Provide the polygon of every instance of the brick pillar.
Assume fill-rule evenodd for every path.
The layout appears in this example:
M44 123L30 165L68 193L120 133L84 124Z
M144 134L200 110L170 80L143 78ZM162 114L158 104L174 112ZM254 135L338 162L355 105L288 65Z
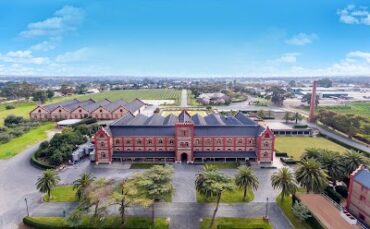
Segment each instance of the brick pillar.
M310 109L308 121L312 123L313 122L315 122L315 114L316 102L315 104L316 99L316 95L317 81L313 81L313 84L311 96Z

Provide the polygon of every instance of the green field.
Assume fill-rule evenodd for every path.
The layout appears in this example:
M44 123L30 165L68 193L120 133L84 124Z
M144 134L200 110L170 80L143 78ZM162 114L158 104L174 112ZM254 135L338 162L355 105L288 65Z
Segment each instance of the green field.
M58 186L54 188L53 188L51 192L51 198L49 201L46 193L43 197L43 200L47 202L72 202L76 201L76 195L75 197L76 192L77 191L73 190L73 186Z
M166 164L162 163L132 163L130 167L130 169L149 169L156 165L164 166Z
M15 109L6 110L5 108L5 104L0 104L0 126L2 126L5 118L9 115L14 115L21 116L27 118L29 117L29 112L35 107L35 103L33 102L16 102L18 103L13 103L11 104L15 106Z
M181 91L173 89L138 89L136 90L116 90L93 94L75 95L63 97L58 97L51 100L50 102L57 102L64 101L70 99L76 98L80 100L85 100L91 98L98 101L102 100L106 98L112 101L122 99L129 102L137 98L144 100L175 100L177 106L178 105L181 97Z
M26 148L26 147L36 143L47 138L47 134L46 132L54 128L54 123L48 122L49 123L45 123L41 124L38 128L33 129L19 137L17 137L8 142L4 144L0 144L0 159L6 159L16 155Z
M90 217L84 216L81 221L81 227L94 229L96 228L132 228L151 229L151 217L141 217L127 216L125 226L123 227L120 222L120 218L115 216L108 216L103 218L101 223L98 223L101 225L97 225L97 220ZM27 225L32 226L35 228L72 228L72 227L65 218L59 217L24 217L23 222ZM154 229L169 229L169 222L164 218L155 218L155 222Z
M289 136L277 136L275 142L275 147L277 151L283 152L287 152L290 157L291 155L294 159L299 160L301 156L307 148L315 148L324 149L328 150L335 151L342 153L346 152L348 149L329 140L325 138L321 137L307 137L301 136L303 137Z
M246 201L243 201L243 195L244 191L238 189L233 192L226 192L222 193L221 199L220 202L223 203L232 203L245 202L249 202L253 200L254 199L254 195L252 191L247 191L247 194ZM206 197L197 192L196 195L197 202L203 203L207 203L216 202L216 197L210 198L204 198Z
M331 106L319 107L319 110L325 109L344 114L351 114L365 116L363 117L369 118L370 116L370 102L352 102L342 106Z
M234 229L271 229L273 228L271 224L270 224L265 220L261 218L216 218L215 223L213 228ZM205 218L200 224L200 229L208 229L210 224L211 220L210 218Z
M188 106L204 106L198 102L192 93L192 91L191 90L187 90L188 102Z

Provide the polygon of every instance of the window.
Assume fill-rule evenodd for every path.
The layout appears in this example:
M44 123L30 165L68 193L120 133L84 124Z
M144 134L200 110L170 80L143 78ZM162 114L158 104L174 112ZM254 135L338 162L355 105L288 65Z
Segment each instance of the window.
M116 139L116 144L120 144L120 140L118 139Z
M59 112L62 112L61 108L60 110L59 108Z
M362 195L360 197L360 201L365 201L366 199L366 197Z
M106 158L106 154L104 153L102 153L101 156L103 159Z
M128 140L126 140L126 144L131 144L131 142L128 138Z
M81 113L82 111L80 108L79 112Z
M102 108L101 110L100 108L100 112L103 112Z
M163 140L161 139L157 142L159 142L159 144L163 144Z
M171 144L174 144L174 140L170 139L172 140L169 140L170 145Z
M228 139L227 142L228 144L232 144L232 139Z
M120 109L121 114L123 111L123 109Z
M219 139L218 138L216 143L218 144L221 144L221 140Z
M187 135L187 131L185 130L183 130L183 136L186 136Z
M38 112L40 113L41 111L39 108Z
M268 147L269 146L269 142L267 141L265 141L264 144L265 147Z
M240 139L239 138L237 143L239 144L242 144L242 140Z
M142 143L141 139L137 139L136 143L138 144L142 144Z
M152 144L152 140L150 138L148 141L148 144Z
M100 144L101 147L104 147L105 145L104 141L103 143L102 141Z

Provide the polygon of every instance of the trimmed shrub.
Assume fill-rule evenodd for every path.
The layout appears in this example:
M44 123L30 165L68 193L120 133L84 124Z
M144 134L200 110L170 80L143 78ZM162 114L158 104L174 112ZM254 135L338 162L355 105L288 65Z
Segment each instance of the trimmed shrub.
M4 125L8 127L15 126L13 125L18 125L23 122L25 121L23 117L20 116L10 115L8 116L4 119Z
M31 164L36 167L40 169L55 169L55 166L50 165L38 160L37 157L37 155L39 151L36 151L36 152L32 154L31 159Z
M341 195L337 192L335 190L334 191L332 187L328 186L324 191L324 193L334 201L337 203L340 203L342 199Z
M0 135L0 143L4 143L9 142L12 138L13 137L9 134L7 133L3 133L1 134Z
M280 157L289 157L287 153L285 152L280 152L275 150L275 156Z
M14 129L10 131L9 134L14 136L17 137L21 136L24 132L22 131L24 130L18 129Z
M308 125L298 124L296 124L292 127L295 128L300 129L304 129L308 128Z
M5 109L8 110L15 109L15 106L10 104L9 104L5 106Z
M281 161L286 164L296 164L297 162L297 161L291 158L280 158L280 162Z

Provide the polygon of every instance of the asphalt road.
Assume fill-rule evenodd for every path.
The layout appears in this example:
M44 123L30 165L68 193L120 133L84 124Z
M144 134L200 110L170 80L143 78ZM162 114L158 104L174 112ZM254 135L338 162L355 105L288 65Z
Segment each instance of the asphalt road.
M181 100L181 102L180 107L184 107L182 108L188 107L188 103L187 99L188 101L187 91L186 89L182 89Z

